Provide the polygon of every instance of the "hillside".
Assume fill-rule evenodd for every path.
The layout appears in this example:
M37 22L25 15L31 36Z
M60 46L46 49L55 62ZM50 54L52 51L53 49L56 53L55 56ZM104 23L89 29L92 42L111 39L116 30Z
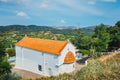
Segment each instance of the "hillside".
M65 28L61 29L50 26L44 26L30 25L25 26L27 25L9 25L7 26L0 26L0 31L2 32L6 32L7 31L8 32L13 31L26 32L32 32L45 31L54 31L52 32L57 33L58 30L58 34L60 31L67 30L65 31L69 30L67 31L71 30L75 30L71 28Z
M83 68L79 71L78 72L75 76L76 76L78 80L120 80L120 62L119 64L120 60L120 53L112 53L114 54L107 55L103 55L102 57L95 59L91 59L88 61L88 65L87 66Z
M67 35L71 35L75 33L77 29L81 29L79 28L71 27L73 28L69 27L59 27L47 26L43 26L31 25L25 26L27 25L9 25L7 26L0 26L0 32L4 32L2 33L6 32L10 32L14 31L27 34L28 33L29 34L31 32L35 32L46 31L44 32L49 31L50 31L55 34L62 34ZM89 33L93 32L93 30L88 28L81 28L87 36L88 34L89 36Z

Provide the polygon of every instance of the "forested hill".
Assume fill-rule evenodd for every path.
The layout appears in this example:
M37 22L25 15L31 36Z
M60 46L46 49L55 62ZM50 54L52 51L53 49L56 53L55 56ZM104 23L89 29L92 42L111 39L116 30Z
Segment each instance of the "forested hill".
M7 31L16 31L27 32L25 31L29 32L42 31L40 30L44 31L53 30L54 28L46 26L42 26L30 25L27 26L23 25L10 25L6 26L0 26L0 31L4 31L2 32Z
M54 34L58 34L71 35L75 33L76 31L77 30L81 28L74 28L68 27L70 28L66 27L68 28L64 27L66 28L62 27L63 28L57 27L47 26L43 26L31 25L25 26L27 25L9 25L7 26L0 26L0 32L8 32L15 31L19 32L26 33L26 34L30 32L35 32L46 31L44 32L49 31L50 31ZM85 33L85 35L89 35L92 34L93 30L86 28L82 28L82 29Z
M43 26L31 25L26 26L24 25L10 25L8 26L0 26L0 32L5 32L16 31L25 33L34 32L46 31L44 32L49 31L50 31L55 34L67 34L68 35L69 34L70 35L74 33L75 29L69 28L60 29L52 27L47 26Z

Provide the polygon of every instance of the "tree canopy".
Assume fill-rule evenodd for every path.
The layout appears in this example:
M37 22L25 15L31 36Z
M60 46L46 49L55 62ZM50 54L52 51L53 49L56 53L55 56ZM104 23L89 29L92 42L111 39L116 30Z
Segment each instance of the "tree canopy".
M3 43L0 41L0 80L5 80L5 77L11 72L10 68L11 70L11 67L9 63L7 61L7 57L5 53L4 48L5 48Z

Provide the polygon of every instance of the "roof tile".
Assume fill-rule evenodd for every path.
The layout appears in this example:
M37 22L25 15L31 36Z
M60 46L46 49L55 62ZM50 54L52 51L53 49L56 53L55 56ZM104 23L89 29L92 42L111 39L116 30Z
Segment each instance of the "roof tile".
M16 45L21 46L28 48L29 48L41 51L50 53L59 55L68 42L66 41L52 40L45 39L33 38L25 37L17 43L16 44Z

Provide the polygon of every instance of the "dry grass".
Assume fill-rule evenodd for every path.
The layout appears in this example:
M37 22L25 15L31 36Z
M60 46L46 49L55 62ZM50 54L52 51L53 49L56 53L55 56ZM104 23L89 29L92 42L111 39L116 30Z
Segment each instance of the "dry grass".
M103 55L102 57L98 58L100 62L104 62L115 58L115 59L119 57L120 57L120 53L114 53L107 55Z
M76 73L77 80L120 80L120 53L114 53L110 55L106 55L96 59L93 59L89 60L88 65L80 70L81 71L78 71L77 75Z

